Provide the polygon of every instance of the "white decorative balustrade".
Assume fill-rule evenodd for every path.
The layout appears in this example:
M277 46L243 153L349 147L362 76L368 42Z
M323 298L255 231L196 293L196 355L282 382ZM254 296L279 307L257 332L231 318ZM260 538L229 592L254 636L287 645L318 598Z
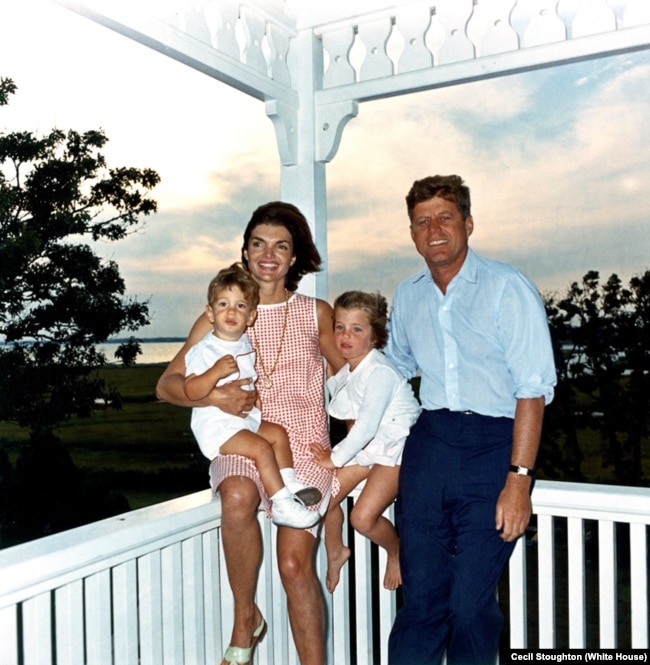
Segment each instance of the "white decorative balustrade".
M312 4L309 25L300 24L309 10L292 11L292 3L228 0L211 0L141 3L140 7L124 6L104 0L58 0L80 12L142 26L142 20L148 16L206 46L251 70L280 84L292 87L288 61L293 40L301 30L310 29L322 40L325 57L323 61L323 88L327 89L467 61L600 35L626 31L650 24L650 4L645 0L421 0L375 3L377 10L369 10L369 3L363 5L364 11L352 16L346 10L344 19L334 20L330 13L321 15ZM615 48L618 38L612 38L609 43Z
M0 664L5 665L160 665L212 665L226 646L232 622L232 605L220 543L220 503L206 491L0 551ZM540 481L533 496L537 527L534 537L520 541L510 564L508 598L511 647L558 647L557 623L564 620L560 586L568 586L568 646L648 648L648 525L650 521L650 490ZM328 660L333 665L386 663L386 643L396 604L396 593L381 589L384 561L365 539L355 537L355 555L334 595L328 597ZM275 560L274 527L260 515L265 547L257 600L269 623L269 632L258 648L257 662L267 665L292 665L297 663ZM597 589L587 589L585 582L595 570ZM588 626L589 612L598 614L597 627ZM324 552L319 548L318 569L324 574ZM535 622L529 596L538 598ZM566 535L566 545L555 542L558 533ZM586 538L597 533L597 542ZM538 634L533 642L529 632Z
M317 29L330 60L324 79L324 88L329 88L517 51L650 24L650 6L644 1L592 0L584 1L562 0L437 0L439 1L405 3L398 7Z
M641 0L380 0L361 2L359 12L354 12L355 2L345 6L304 0L176 0L130 3L107 0L54 0L67 7L266 103L266 112L274 124L284 176L283 197L303 205L319 225L325 207L324 174L313 166L331 161L338 150L345 125L358 114L358 103L415 92L650 47L650 1ZM304 182L315 181L314 191L305 192ZM295 177L293 167L304 173Z

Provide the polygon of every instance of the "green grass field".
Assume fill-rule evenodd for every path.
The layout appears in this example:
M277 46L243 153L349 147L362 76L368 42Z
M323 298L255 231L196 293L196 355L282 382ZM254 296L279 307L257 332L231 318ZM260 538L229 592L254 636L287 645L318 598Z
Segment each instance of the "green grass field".
M112 488L124 494L133 509L149 505L207 487L208 462L200 452L189 427L190 411L158 401L155 396L155 385L165 365L137 365L130 368L108 366L100 371L107 384L117 387L123 398L122 410L101 409L88 419L73 419L55 432L63 442L74 462L79 468L100 474L104 479L108 478ZM13 462L18 456L20 446L28 437L28 432L8 423L0 423L0 437Z
M97 474L113 489L123 494L134 509L208 487L208 463L199 450L189 427L190 411L158 401L155 396L155 385L165 365L137 365L130 368L108 366L102 369L101 373L106 382L119 390L123 399L122 410L101 409L88 419L74 419L56 431L76 465L83 470ZM583 454L582 471L591 482L613 483L612 469L602 467L598 434L590 429L580 432L580 446ZM0 423L0 444L7 449L12 463L17 459L21 443L27 439L28 432L8 423ZM650 475L650 455L644 455L644 472Z

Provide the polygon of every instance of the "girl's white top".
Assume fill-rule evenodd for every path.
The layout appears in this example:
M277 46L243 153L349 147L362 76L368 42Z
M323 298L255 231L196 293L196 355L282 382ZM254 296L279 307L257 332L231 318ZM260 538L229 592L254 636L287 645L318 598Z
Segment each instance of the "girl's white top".
M370 466L376 463L392 467L400 462L405 439L421 410L410 385L391 362L378 350L372 349L352 372L348 363L326 382L331 398L328 410L331 416L341 420L355 420L354 424L344 439L333 448L332 461L338 468L350 463Z

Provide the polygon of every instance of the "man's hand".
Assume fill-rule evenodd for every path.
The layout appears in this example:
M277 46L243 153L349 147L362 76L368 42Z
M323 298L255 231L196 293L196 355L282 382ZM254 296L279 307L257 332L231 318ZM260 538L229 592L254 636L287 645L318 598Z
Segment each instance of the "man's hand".
M531 478L509 473L504 487L500 494L497 502L495 520L496 529L501 532L501 538L506 542L512 542L523 534L529 522L532 512L532 508L530 496L530 490Z

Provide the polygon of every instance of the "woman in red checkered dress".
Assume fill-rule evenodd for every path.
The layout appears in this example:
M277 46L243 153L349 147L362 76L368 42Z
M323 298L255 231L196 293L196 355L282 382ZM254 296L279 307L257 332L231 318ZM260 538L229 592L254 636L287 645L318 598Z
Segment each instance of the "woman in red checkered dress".
M316 508L324 513L335 481L331 472L316 464L309 450L312 441L330 447L324 403L324 357L334 372L344 364L333 342L332 309L326 302L295 293L300 279L306 274L319 271L321 261L305 218L295 206L280 201L262 205L255 211L244 233L242 259L260 286L260 306L250 336L257 353L258 390L264 419L282 425L289 434L297 478L321 489L323 500ZM262 557L262 541L256 514L260 500L268 511L269 503L254 465L246 458L235 456L219 456L211 464L211 484L222 495L222 536L229 578L235 602L235 620L230 645L222 665L245 663L252 661L252 651L264 631L264 620L254 601L258 572ZM321 587L314 566L317 529L305 531L279 526L277 541L279 570L288 599L288 608L294 640L302 665L323 665L325 658L324 638L325 610ZM179 405L188 405L180 382L184 374L186 350L211 328L206 316L202 316L194 325L186 343L165 371L158 384L158 397ZM255 392L241 389L241 381L213 390L209 402L230 413L245 414L250 410Z

